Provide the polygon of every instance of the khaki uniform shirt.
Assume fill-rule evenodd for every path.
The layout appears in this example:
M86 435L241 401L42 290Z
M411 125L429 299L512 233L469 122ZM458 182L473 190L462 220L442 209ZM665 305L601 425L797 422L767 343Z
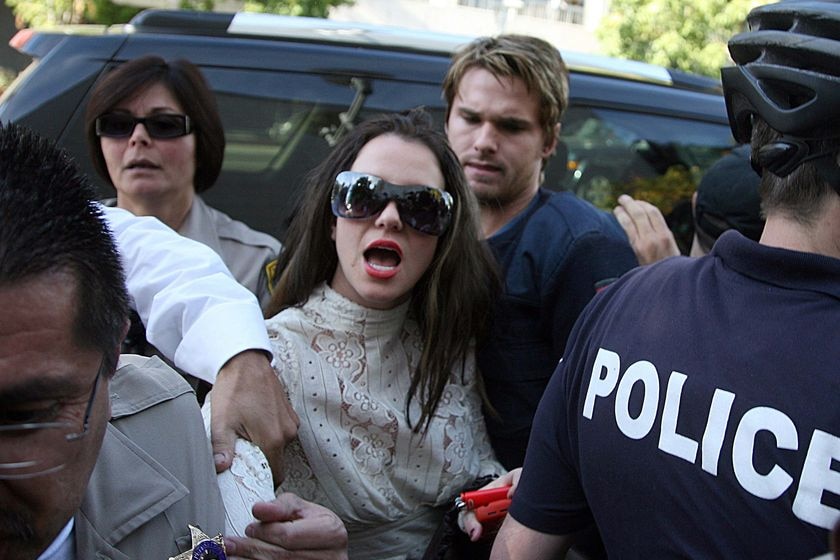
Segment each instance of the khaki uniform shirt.
M207 205L200 196L196 196L183 224L178 231L181 235L203 243L217 252L238 281L256 295L264 309L271 297L266 269L276 258L281 249L280 241L269 235L252 229L242 222L234 220L227 215Z
M192 205L178 233L208 246L220 255L225 264L237 281L256 295L262 308L265 309L271 297L270 287L272 278L268 277L268 269L273 270L273 265L282 247L279 241L270 235L252 229L242 222L232 219L226 214L207 205L200 196L196 195ZM116 199L111 198L101 202L107 206L116 206Z
M200 527L211 537L224 531L224 511L216 480L212 454L194 394L183 378L158 359L127 355L121 358L119 367L110 385L112 416L82 504L75 518L76 559L166 559L191 548L189 524Z

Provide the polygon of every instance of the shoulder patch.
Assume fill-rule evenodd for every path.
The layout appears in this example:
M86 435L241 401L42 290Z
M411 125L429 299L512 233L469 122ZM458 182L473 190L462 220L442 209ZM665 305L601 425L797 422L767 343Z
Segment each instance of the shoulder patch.
M278 260L277 259L273 259L264 266L264 270L267 281L267 286L269 294L273 295L276 280Z
M183 394L193 392L192 388L183 377L156 356L151 357L128 355L121 355L117 370L110 384L112 419L130 415L177 397Z

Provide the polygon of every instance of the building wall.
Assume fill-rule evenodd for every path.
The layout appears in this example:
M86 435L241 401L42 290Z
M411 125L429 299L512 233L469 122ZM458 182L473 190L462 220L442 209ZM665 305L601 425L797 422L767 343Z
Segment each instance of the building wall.
M355 0L354 5L331 8L329 18L340 21L356 21L467 35L491 35L504 32L529 34L543 38L561 49L598 54L602 53L594 32L607 8L606 0L586 0L582 25L567 23L520 15L512 7L500 12L458 5L457 0Z
M582 25L562 22L520 15L512 8L498 12L491 10L457 5L459 0L355 0L354 5L332 8L329 19L399 26L432 31L468 35L491 35L504 32L529 34L543 38L561 49L598 54L602 52L593 32L607 9L607 0L585 0ZM19 70L28 60L6 45L15 32L13 15L4 2L0 3L0 66ZM180 0L116 0L121 4L145 7L177 9ZM242 0L215 0L215 10L232 12L242 9ZM507 4L514 5L518 0L503 0Z

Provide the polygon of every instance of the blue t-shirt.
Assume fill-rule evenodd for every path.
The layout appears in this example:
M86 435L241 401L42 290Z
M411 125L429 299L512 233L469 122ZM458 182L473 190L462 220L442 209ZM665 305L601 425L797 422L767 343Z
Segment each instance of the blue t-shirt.
M610 558L811 558L828 551L828 529L840 520L840 259L762 246L732 231L720 238L709 256L699 259L676 257L629 273L597 297L581 316L537 413L523 473L510 513L515 519L537 531L566 535L595 520Z
M495 307L495 317L489 338L477 353L478 366L485 380L488 397L499 416L487 413L486 418L491 442L499 460L508 469L521 466L536 407L564 349L567 338L578 315L598 290L638 264L623 230L613 216L570 193L540 190L530 205L502 229L487 240L502 270L503 292Z

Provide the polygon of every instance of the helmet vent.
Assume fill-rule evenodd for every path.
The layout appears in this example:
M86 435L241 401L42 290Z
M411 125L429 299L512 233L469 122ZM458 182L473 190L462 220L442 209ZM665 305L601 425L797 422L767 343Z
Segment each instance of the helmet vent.
M812 90L798 84L767 79L759 80L759 85L777 107L782 110L790 110L804 105L814 100L816 96Z
M812 40L808 38L803 38L803 42L798 44L777 45L771 45L766 48L759 62L792 68L798 68L803 71L829 76L840 76L840 65L837 60L837 53L833 53L817 48L819 40Z
M750 15L748 19L752 31L769 30L788 31L806 36L829 39L835 41L840 37L840 13L836 2L781 2L756 8Z
M766 13L761 18L750 19L750 31L756 31L760 30L764 31L767 30L790 31L794 26L796 22L796 15L791 13Z

